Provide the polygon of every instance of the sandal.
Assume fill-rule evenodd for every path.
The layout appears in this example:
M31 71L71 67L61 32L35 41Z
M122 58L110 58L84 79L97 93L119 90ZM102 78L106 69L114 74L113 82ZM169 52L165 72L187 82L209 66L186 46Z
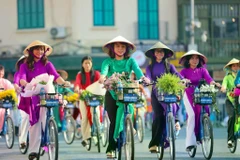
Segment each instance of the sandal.
M106 153L107 158L110 159L115 158L115 152L114 151L110 151Z
M29 154L28 159L31 160L35 160L33 159L38 158L38 154L35 152L33 152Z
M24 142L20 144L20 149L25 149L26 147L26 143Z

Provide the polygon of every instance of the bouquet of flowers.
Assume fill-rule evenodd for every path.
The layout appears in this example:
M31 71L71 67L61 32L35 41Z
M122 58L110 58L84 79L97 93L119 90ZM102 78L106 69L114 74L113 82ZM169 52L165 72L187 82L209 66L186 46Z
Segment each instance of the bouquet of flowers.
M200 87L199 91L200 93L200 97L204 96L206 97L210 97L212 98L212 102L213 106L216 111L219 111L218 107L217 109L216 100L216 95L219 90L220 89L215 88L215 85L202 84Z
M43 73L45 74L42 74L38 76L37 76L31 80L31 82L27 84L24 90L24 93L20 94L24 97L32 97L30 96L36 95L40 93L41 88L44 88L45 92L48 93L55 93L55 89L53 83L54 78L53 75L48 75L47 73Z
M74 102L78 101L78 99L79 97L77 93L69 93L66 95L64 95L64 100L65 100L69 103L76 103Z
M1 91L0 94L0 100L3 102L9 102L13 104L16 104L17 102L17 95L14 89L9 89L7 90Z
M181 80L181 79L174 74L167 73L163 74L160 78L157 78L156 86L158 91L158 92L162 92L167 94L171 94L178 95L178 94L183 92L185 88L185 86L180 84Z
M121 81L121 82L123 85L123 86L127 84L128 78L128 74L127 74L124 72L123 71L120 75L120 73L116 73L112 74L112 76L107 79L106 80L104 83L104 88L106 88L108 90L112 90L116 91L117 89L118 82Z
M95 95L90 92L86 90L84 90L81 94L79 98L80 100L84 101L88 101L93 97L97 98L95 99L97 100L101 103L99 104L103 104L104 102L104 96L96 95Z

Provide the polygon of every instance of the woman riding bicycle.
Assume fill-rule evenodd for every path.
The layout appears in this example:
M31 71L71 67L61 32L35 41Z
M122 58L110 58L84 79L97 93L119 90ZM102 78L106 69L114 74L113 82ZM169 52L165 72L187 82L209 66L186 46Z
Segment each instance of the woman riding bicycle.
M76 77L75 86L75 87L74 91L80 94L81 94L83 90L84 90L90 85L95 82L99 80L100 76L100 74L99 72L94 70L92 66L92 58L89 56L84 56L81 63L81 72L78 73ZM80 100L79 108L81 112L81 118L82 116L81 123L82 138L83 137L82 145L85 146L87 145L87 141L90 137L91 138L90 126L92 125L92 120L91 116L90 107L86 105L84 101ZM76 113L73 116L75 120L77 118Z
M70 86L70 83L64 80L60 77L52 63L48 60L47 56L49 56L52 52L52 47L45 43L37 40L31 43L27 46L23 52L26 57L27 57L26 62L21 65L19 70L20 82L21 86L26 87L27 84L31 82L32 79L39 75L46 73L54 76L54 81L55 81L59 84L67 86ZM19 105L19 109L21 109L30 114L29 116L30 124L31 125L29 129L29 151L30 153L28 159L32 160L38 156L39 149L40 145L42 129L41 125L42 117L45 117L45 115L41 115L40 112L40 108L39 104L40 100L39 96L33 96L23 101L21 100Z
M119 73L126 72L131 73L132 69L133 70L137 77L137 79L143 79L146 83L150 82L148 78L144 77L144 76L135 59L131 58L130 57L131 53L133 53L136 49L135 45L123 37L122 36L118 36L107 43L103 46L103 51L109 55L109 58L105 59L103 63L102 62L101 77L98 83L103 83L106 77L109 77L116 72ZM115 123L119 123L119 121L116 121L117 110L119 106L117 105L116 97L114 93L114 91L107 91L105 95L105 106L110 120L109 139L109 143L106 151L107 155L108 158L112 158L115 156L114 153L117 146L116 142L114 138ZM119 102L118 104L121 105Z
M150 58L152 63L146 68L146 76L152 80L152 81L156 81L156 79L165 73L168 73L175 74L179 77L182 78L182 77L177 71L175 67L171 64L167 62L167 58L173 56L174 52L169 48L161 42L158 42L148 50L145 53L146 56ZM166 110L167 104L163 102L159 102L157 98L158 92L155 86L154 85L152 91L151 96L151 100L152 106L154 113L154 118L152 126L152 138L150 142L148 147L150 152L153 153L157 151L157 147L158 147L165 128L166 120L164 115ZM176 123L176 129L180 130L180 126L179 123ZM176 111L177 106L175 104L174 107ZM167 145L168 141L167 143L166 141L166 147Z
M181 70L181 75L185 78L189 80L193 86L197 87L199 85L199 81L202 79L206 80L208 84L214 84L220 87L220 84L215 82L211 77L209 74L208 70L204 67L203 67L207 62L207 58L202 54L196 51L192 50L183 55L179 60L179 64L183 65L184 69ZM185 92L183 98L183 102L185 106L188 118L187 117L186 138L186 151L190 151L197 145L197 141L200 141L199 137L196 138L196 135L198 135L200 127L199 128L200 121L199 123L200 119L201 106L193 103L193 99L194 87L189 87L185 89ZM209 112L209 107L207 110L208 114Z
M223 80L222 85L221 91L223 92L227 92L227 97L225 103L227 113L229 117L228 122L228 131L227 129L228 135L228 148L232 148L233 147L234 137L234 132L235 114L234 108L235 103L235 99L234 97L233 90L235 87L235 86L234 82L236 78L236 74L239 69L239 60L234 58L232 60L228 62L229 63L224 66L225 72L226 70L226 75Z
M4 66L0 65L0 88L6 90L10 89L14 89L14 87L9 80L8 80L4 78L5 70ZM5 108L0 108L0 135L4 134L3 133L2 130L3 132L3 128L5 113Z

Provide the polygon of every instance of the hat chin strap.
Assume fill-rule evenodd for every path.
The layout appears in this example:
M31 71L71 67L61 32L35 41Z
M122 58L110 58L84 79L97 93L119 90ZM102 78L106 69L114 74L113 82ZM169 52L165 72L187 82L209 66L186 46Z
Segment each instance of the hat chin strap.
M38 59L42 59L45 55L48 50L49 52L49 48L47 48L44 52L42 56L40 58L34 55L32 51L31 53L29 49L27 49L28 52L34 56L34 58Z

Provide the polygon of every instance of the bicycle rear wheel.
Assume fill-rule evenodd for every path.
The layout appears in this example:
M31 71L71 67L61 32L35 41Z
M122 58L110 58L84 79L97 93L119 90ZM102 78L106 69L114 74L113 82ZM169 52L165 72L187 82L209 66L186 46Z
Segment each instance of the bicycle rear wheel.
M82 139L81 127L79 123L78 125L76 121L75 124L76 122L76 126L75 129L76 127L75 134L75 138L80 140L81 139Z
M68 116L66 116L66 131L63 131L63 133L64 139L67 144L72 144L73 140L74 142L75 133L76 127L75 129L76 125L75 127L75 122L72 116L70 115Z
M231 153L235 153L237 146L237 139L235 139L233 143L233 147L229 148L229 150Z
M90 137L87 141L86 149L89 151L91 150L91 145L92 141Z
M124 131L126 136L126 138L125 136L126 141L124 145L125 157L125 159L130 160L134 160L135 149L134 142L133 127L132 121L131 119L131 115L127 115L126 119L125 120L125 131Z
M48 146L48 152L49 160L58 160L58 148L59 150L58 136L57 127L55 122L53 118L50 118L50 120L48 122L47 132L49 140L48 144L47 148Z
M203 126L203 133L202 144L202 148L203 154L206 159L211 159L213 151L213 147L214 143L213 138L213 132L212 125L208 116L209 115L204 115L202 122Z
M14 127L12 118L9 116L7 116L7 117L4 123L5 123L6 131L5 136L5 140L7 148L10 149L13 147L14 143L14 138L15 136L14 131Z
M106 113L103 117L103 121L102 126L103 127L101 131L101 139L103 147L107 147L106 146L108 142L109 134L109 126L108 117Z
M137 124L137 134L139 142L142 143L144 138L144 132L143 121L141 116L137 116L136 122Z
M174 114L170 113L168 115L168 131L169 135L168 139L169 137L170 149L169 147L170 154L170 158L171 160L175 160L175 132L174 127L175 129L174 125L175 126L173 115Z
M158 147L157 154L157 158L160 160L164 159L163 158L164 152L164 141L163 139L161 143Z

